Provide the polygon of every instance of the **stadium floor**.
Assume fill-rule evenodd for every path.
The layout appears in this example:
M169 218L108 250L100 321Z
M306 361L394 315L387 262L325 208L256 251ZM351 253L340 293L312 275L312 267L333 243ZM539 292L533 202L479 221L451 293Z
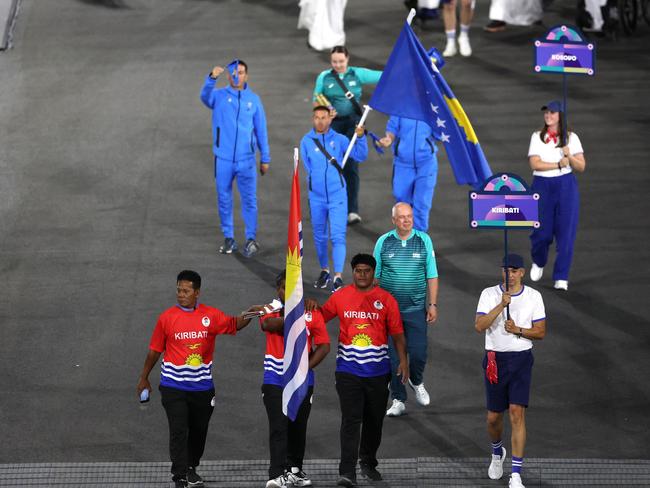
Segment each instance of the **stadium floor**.
M316 74L327 67L328 56L306 48L306 32L296 30L298 8L295 0L60 0L53 2L21 0L13 48L0 54L0 273L6 285L0 305L0 434L0 485L28 486L37 471L54 470L69 487L65 466L74 466L97 485L157 483L167 480L167 427L157 391L148 409L140 409L134 390L157 315L174 302L174 278L181 268L197 269L203 276L202 300L232 314L273 297L273 277L283 267L292 149L310 128L310 98ZM596 77L569 79L569 120L585 147L588 169L580 178L581 217L569 293L556 292L547 278L535 286L544 296L548 320L548 336L535 346L536 362L528 416L525 479L542 487L576 484L605 466L602 477L610 486L633 484L630 473L638 473L647 486L650 432L650 326L649 170L650 92L648 88L650 27L642 23L633 37L597 41ZM467 188L456 186L443 150L430 227L440 271L440 318L429 334L430 356L425 378L433 403L426 409L409 402L407 416L386 420L380 458L390 460L391 486L435 486L433 471L467 473L437 486L482 483L480 469L488 451L481 370L483 338L473 331L474 312L481 289L496 282L503 243L501 233L470 231L467 220ZM526 156L530 134L542 123L539 106L561 96L561 78L532 72L532 40L560 22L572 21L575 1L555 0L544 17L544 25L487 34L480 29L487 21L487 2L478 2L472 37L474 56L449 60L443 72L470 117L493 171L515 172L531 181ZM225 64L236 56L249 62L251 85L266 105L273 162L270 173L259 180L261 254L252 259L221 255L210 143L210 117L197 98L205 76L214 64ZM254 323L237 336L217 340L214 371L217 401L204 457L210 480L237 475L239 466L251 465L250 484L213 486L259 486L268 456L266 419L260 393L264 337ZM356 0L349 2L345 24L353 65L382 68L407 13L398 0ZM319 366L306 454L323 484L330 481L338 454L339 408L333 382L334 352ZM348 255L371 250L377 237L389 229L391 159L373 154L362 166L361 211L364 222L348 231ZM303 186L304 272L307 294L323 301L328 295L308 286L318 273L305 194ZM439 20L431 26L414 27L425 46L443 46L444 34ZM528 235L511 232L511 249L528 257ZM381 133L386 117L372 112L367 126ZM103 482L96 477L102 469L114 476ZM237 209L237 239L244 233Z

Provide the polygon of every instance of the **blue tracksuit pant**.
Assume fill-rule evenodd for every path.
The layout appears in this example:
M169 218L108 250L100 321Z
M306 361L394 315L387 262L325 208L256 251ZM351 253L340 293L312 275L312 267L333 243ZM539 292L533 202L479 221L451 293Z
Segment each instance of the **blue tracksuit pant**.
M347 204L347 202L344 194L342 199L329 202L309 197L309 201L313 233L314 241L319 262L321 268L325 268L329 269L328 250L328 240L332 241L332 254L333 268L335 273L339 273L343 272L345 262L346 248Z
M433 156L424 160L418 160L413 164L401 164L396 161L393 168L393 195L396 202L404 202L410 204L413 209L414 228L427 233L429 221L429 216L437 178L438 168L436 158Z
M241 201L242 218L244 222L246 239L256 239L257 221L257 210L256 187L257 175L255 157L238 161L234 161L215 157L215 176L217 191L217 201L222 231L225 238L234 238L233 213L233 200L232 196L233 182L236 179Z
M414 312L402 312L401 315L403 323L409 362L409 371L411 382L415 385L420 385L423 381L423 376L427 358L427 334L428 326L426 320L426 310L422 310ZM401 382L401 377L396 376L397 369L399 365L399 357L393 343L392 338L389 338L389 354L391 362L391 381L390 385L391 395L393 399L397 399L404 402L407 398L406 388Z
M532 185L532 190L540 194L540 228L533 231L530 237L531 243L531 256L534 263L541 267L545 266L548 260L549 248L555 237L557 254L553 272L553 280L568 280L573 253L579 217L579 195L576 178L573 173L557 177L543 177L535 176Z

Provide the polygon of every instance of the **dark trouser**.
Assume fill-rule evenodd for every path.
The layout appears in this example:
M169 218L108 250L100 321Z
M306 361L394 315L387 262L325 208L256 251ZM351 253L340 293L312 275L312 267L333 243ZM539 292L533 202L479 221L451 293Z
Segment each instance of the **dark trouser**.
M282 387L276 385L262 384L263 399L269 422L269 439L270 455L269 478L273 479L281 475L290 467L297 467L302 469L306 440L306 431L311 408L311 400L313 393L313 387L309 387L308 392L300 407L295 421L291 421L282 413Z
M171 470L174 480L185 477L189 468L198 466L204 451L210 417L213 411L212 401L214 397L214 389L203 391L197 391L191 392L168 387L160 386L161 400L167 415L170 435L169 443L170 457L172 464Z
M579 217L579 195L576 178L573 172L559 177L543 177L535 176L532 185L532 190L540 194L540 229L534 229L530 237L532 261L541 268L547 264L549 248L555 237L557 252L553 273L553 280L568 280L574 249Z
M336 389L339 396L342 416L340 433L341 451L341 458L339 466L339 474L355 476L357 460L373 467L377 466L376 454L381 442L383 422L385 413L385 408L388 397L388 384L390 380L390 374L373 377L361 377L346 373L336 372Z
M343 174L346 182L346 187L348 203L348 213L358 213L358 196L360 185L360 180L358 168L358 162L349 157L343 170ZM354 130L360 119L361 118L353 114L352 116L336 117L332 122L331 128L337 132L344 135L351 140L354 134Z
M409 362L409 373L411 381L414 385L419 385L423 383L423 377L427 359L427 350L428 344L427 339L428 325L426 321L426 309L414 312L402 312L401 315L403 323ZM393 343L392 338L389 338L389 354L391 361L391 369L392 373L390 390L392 398L405 402L407 399L407 394L405 386L401 381L401 377L397 376L396 373L399 366L399 357Z

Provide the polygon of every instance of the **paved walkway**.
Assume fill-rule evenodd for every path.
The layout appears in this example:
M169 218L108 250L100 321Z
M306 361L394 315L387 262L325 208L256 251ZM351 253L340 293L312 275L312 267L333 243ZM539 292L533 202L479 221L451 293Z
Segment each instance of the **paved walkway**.
M169 484L169 463L39 463L16 465L0 465L0 486L42 488L63 486L71 488L116 487L160 488ZM524 482L528 488L537 487L586 486L593 487L650 486L650 460L564 459L526 459ZM371 486L389 488L417 488L467 486L493 488L507 486L508 474L498 481L487 480L487 458L429 458L383 459L379 467L384 477L384 482L369 483L359 475L359 486ZM198 472L203 476L207 488L262 488L267 480L266 472L268 461L259 460L231 461L205 461ZM304 468L318 488L335 488L338 462L330 459L320 459L307 462Z

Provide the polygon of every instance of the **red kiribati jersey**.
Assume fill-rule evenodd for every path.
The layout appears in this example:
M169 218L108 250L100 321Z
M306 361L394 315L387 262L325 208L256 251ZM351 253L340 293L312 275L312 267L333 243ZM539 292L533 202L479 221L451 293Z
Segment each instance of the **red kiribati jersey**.
M236 334L236 317L230 316L215 308L200 304L194 310L188 311L177 306L169 308L160 315L152 336L149 349L159 352L164 352L160 385L188 391L198 391L211 390L214 386L211 375L213 354L216 336L220 334Z
M284 337L283 333L271 332L265 331L266 337L266 349L264 363L264 374L263 383L281 386L284 386L283 377ZM305 319L311 352L314 345L323 344L329 344L330 340L321 312L317 311L305 313ZM260 319L262 323L269 318L282 317L284 312L280 311L265 316ZM314 381L314 371L310 369L308 375L308 385L313 387Z
M388 335L403 333L403 326L397 302L391 294L377 286L366 292L359 291L352 285L348 285L335 292L320 309L326 322L337 316L340 322L339 342L336 371L367 377L379 376L390 372L390 362L388 352Z

